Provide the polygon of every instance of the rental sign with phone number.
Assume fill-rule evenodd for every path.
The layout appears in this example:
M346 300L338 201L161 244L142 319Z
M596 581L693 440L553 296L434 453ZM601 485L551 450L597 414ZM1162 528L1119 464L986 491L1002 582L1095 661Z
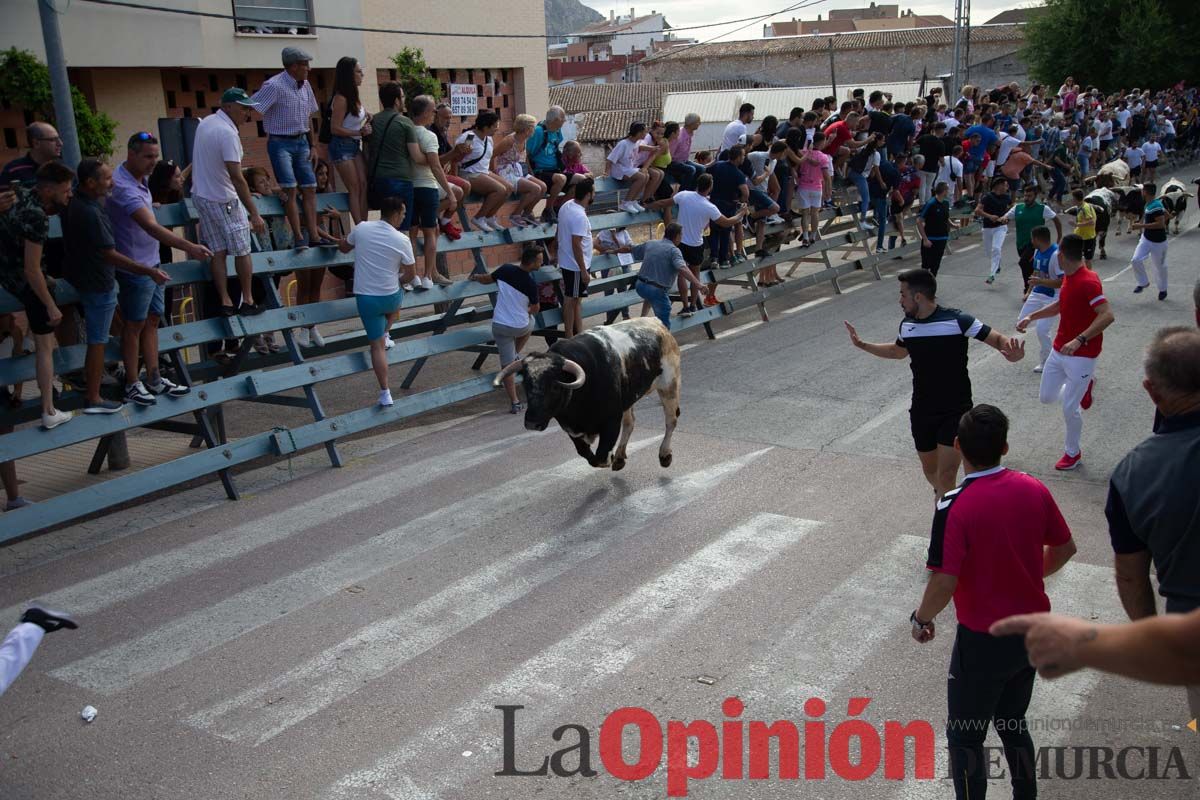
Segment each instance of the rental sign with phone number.
M475 116L478 112L478 91L476 86L472 84L450 84L450 105L452 114L456 116Z

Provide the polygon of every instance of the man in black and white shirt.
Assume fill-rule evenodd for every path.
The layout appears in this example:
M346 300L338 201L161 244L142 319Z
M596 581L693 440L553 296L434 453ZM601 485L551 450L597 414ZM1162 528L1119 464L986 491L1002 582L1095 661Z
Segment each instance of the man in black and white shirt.
M881 358L898 359L909 357L913 378L913 392L910 416L912 434L925 476L938 498L955 487L961 458L953 446L961 415L974 406L968 368L968 339L975 338L998 350L1012 363L1024 357L1024 340L1007 337L960 310L940 307L936 301L936 278L925 269L911 269L899 274L901 307L905 314L896 341L890 344L863 342L850 322L844 323L855 346Z

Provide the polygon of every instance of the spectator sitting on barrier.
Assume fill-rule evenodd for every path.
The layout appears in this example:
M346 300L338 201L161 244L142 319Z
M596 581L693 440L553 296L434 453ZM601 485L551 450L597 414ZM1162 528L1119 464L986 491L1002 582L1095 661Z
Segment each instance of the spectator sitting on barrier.
M355 294L357 309L370 345L371 362L380 388L378 404L384 408L394 404L389 388L387 352L390 328L397 318L403 295L401 284L411 281L415 262L410 240L400 229L404 224L407 212L401 196L388 195L381 198L381 220L363 222L355 226L348 236L337 243L342 253L354 252Z
M36 173L41 166L52 161L57 161L61 158L63 146L61 137L53 126L45 122L35 122L26 127L26 133L29 149L25 155L9 161L0 172L0 186L8 187L15 183L19 183L27 188L32 188L37 182Z
M160 150L157 139L151 133L139 132L129 138L126 160L115 169L112 190L107 199L106 209L112 225L116 249L131 260L146 267L158 268L160 264L159 242L183 251L192 259L204 261L213 256L208 248L183 239L158 223L153 212L153 200L146 180L159 160ZM165 312L163 285L149 274L136 274L122 270L117 273L118 304L123 322L122 345L126 386L125 399L144 406L155 405L157 395L184 396L191 387L176 384L160 374L158 354L158 324ZM148 382L141 382L139 372L139 355L144 359Z
M85 414L109 414L119 412L125 404L102 399L100 392L105 353L118 297L115 273L117 269L136 275L145 275L155 284L164 285L171 277L159 267L140 264L117 251L111 223L102 203L112 190L113 179L111 167L96 159L84 159L79 166L76 192L62 216L63 238L66 252L67 278L78 292L85 322L87 348L85 361L86 391Z
M548 109L545 121L537 125L525 144L529 166L534 176L548 187L548 197L542 217L543 221L550 222L556 220L556 211L559 194L569 185L573 185L581 180L572 177L563 171L563 159L560 153L564 138L561 130L566 116L563 107L555 105Z
M729 123L724 130L722 138L721 151L717 159L722 160L728 157L726 153L742 140L748 147L752 147L762 139L759 134L750 135L747 126L753 122L755 107L749 103L743 103L739 108L738 117Z
M656 210L662 212L664 224L672 222L670 213L673 206L671 198L675 190L666 179L667 169L671 161L670 149L671 137L678 137L679 125L673 122L665 124L660 121L652 123L648 137L649 144L641 147L646 157L644 164L650 175L645 194L645 199L639 204L650 210Z
M774 160L785 156L788 148L785 142L772 142L770 151L758 151L749 153L744 157L741 167L749 182L749 205L754 209L749 218L749 223L753 230L756 240L755 257L760 258L767 256L764 246L766 223L781 224L784 220L778 216L779 206L775 202L770 188L774 179ZM773 265L759 270L759 280L768 286L783 282ZM773 193L778 194L778 186L776 185ZM745 257L744 249L739 254Z
M625 138L618 141L606 159L607 175L613 179L621 189L626 190L626 199L618 205L619 209L628 213L640 213L646 210L638 201L642 199L651 176L647 168L637 166L638 150L647 129L644 122L632 122Z
M335 69L333 93L330 103L329 131L330 137L328 148L329 157L346 187L351 218L355 224L367 219L367 171L361 143L363 137L371 134L371 116L361 104L360 89L364 74L363 68L355 58L347 56L339 59ZM319 175L317 193L321 191Z
M408 231L414 223L421 229L423 244L423 262L415 268L414 288L419 280L422 289L432 289L434 285L447 286L453 282L437 270L439 218L443 219L457 209L461 190L448 181L439 160L436 136L425 127L434 121L436 112L435 101L430 95L419 95L411 100L409 114L412 120L423 162L413 162L413 206L409 210L404 231Z
M36 186L32 189L15 187L15 202L10 212L0 215L0 287L11 293L22 305L27 316L29 329L34 336L37 383L41 394L42 423L45 428L51 429L70 420L72 414L55 409L52 383L54 375L53 352L56 342L53 329L62 321L62 314L55 302L52 288L54 282L43 273L43 248L49 236L49 216L64 210L72 195L73 171L60 162L50 161L38 168Z
M533 314L538 313L540 308L538 287L531 274L542 266L544 250L539 246L530 242L523 247L519 266L507 263L490 273L472 273L468 279L486 285L496 284L498 288L496 295L491 330L498 352L502 368L516 361L533 330L534 322ZM504 376L503 383L510 402L510 413L519 414L524 410L517 393L514 375Z
M694 162L698 165L705 168L705 171L714 161L714 157L712 151L700 151L695 154L694 158Z
M461 190L454 195L461 206L462 201L470 192L469 182L453 173L459 160L469 151L469 145L452 145L448 137L449 126L453 117L449 104L443 102L437 105L435 111L435 121L428 126L428 130L437 136L439 159L448 182ZM461 238L462 230L448 213L439 218L440 229L449 239L456 241Z
M749 182L741 167L746 155L743 145L736 144L726 152L727 158L714 164L708 172L714 179L711 201L725 217L732 217L741 210L748 212ZM744 234L742 224L732 226L733 243L729 231L722 226L710 230L710 255L719 267L728 267L745 259L742 255Z
M625 226L613 228L607 228L600 231L595 238L595 248L597 253L604 255L616 255L619 263L626 268L634 262L633 252L634 246L633 240ZM619 316L625 319L631 318L627 307L607 312L606 317L606 324L610 324ZM599 271L600 278L608 278L611 269L603 269ZM619 289L609 288L604 291L605 296L616 293ZM623 268L620 272L627 272Z
M671 140L670 149L671 160L667 167L667 174L678 182L679 190L690 190L695 188L696 179L705 171L702 165L691 159L691 151L694 133L700 127L701 119L697 113L687 113L675 139Z
M672 223L665 226L663 238L646 243L634 291L651 307L655 316L669 329L671 305L670 290L680 279L685 280L698 292L708 295L710 291L689 268L679 247L682 241L683 229L679 223ZM642 316L647 316L644 304Z
M503 228L495 216L509 197L509 187L505 180L491 171L491 165L494 148L492 139L499 125L499 116L494 112L485 110L478 114L471 129L462 133L456 142L469 144L470 150L458 164L458 174L470 182L472 192L484 198L476 215L471 221L480 231L493 232Z
M501 137L494 150L494 173L504 180L510 191L518 195L517 208L509 218L512 225L519 228L539 224L532 210L547 192L547 185L537 178L530 175L524 161L527 143L537 123L536 118L527 114L520 114L514 119L512 131Z
M564 143L562 151L563 169L573 183L581 180L594 178L592 174L582 159L582 148L577 141L572 140Z

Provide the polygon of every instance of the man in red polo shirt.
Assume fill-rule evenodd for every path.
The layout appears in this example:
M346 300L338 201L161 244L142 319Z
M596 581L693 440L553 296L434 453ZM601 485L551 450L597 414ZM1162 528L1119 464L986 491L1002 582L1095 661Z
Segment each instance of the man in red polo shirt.
M1040 387L1040 401L1045 404L1061 402L1066 428L1064 454L1054 467L1058 470L1071 470L1077 468L1081 460L1082 410L1090 408L1093 401L1094 372L1096 360L1101 351L1103 338L1102 333L1115 319L1105 296L1100 278L1083 262L1083 239L1072 233L1062 238L1058 249L1060 266L1065 275L1058 299L1021 319L1016 326L1017 331L1024 332L1032 321L1057 315L1061 317L1052 351L1044 367Z
M826 140L822 151L833 158L835 169L840 170L841 166L850 156L852 150L862 146L865 142L854 142L854 135L859 125L860 115L856 112L850 112L844 120L840 120L828 126L825 130Z
M965 480L936 504L927 564L932 573L919 608L910 616L913 637L922 644L934 639L934 619L953 598L958 624L949 671L947 740L954 787L958 800L984 800L988 770L983 748L989 724L994 722L1005 751L1015 800L1031 800L1036 797L1035 751L1025 718L1036 676L1021 636L995 637L987 633L992 624L1010 615L1043 612L1051 608L1042 580L1060 569L1077 552L1069 529L1048 489L1037 478L1002 467L1000 458L1007 453L1008 419L998 408L979 404L961 416L955 446L962 456Z

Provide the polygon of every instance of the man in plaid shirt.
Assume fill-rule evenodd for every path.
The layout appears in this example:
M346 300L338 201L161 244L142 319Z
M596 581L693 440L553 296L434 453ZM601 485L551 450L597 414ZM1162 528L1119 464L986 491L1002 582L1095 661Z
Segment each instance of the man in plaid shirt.
M299 250L307 249L310 243L317 244L323 236L317 225L315 165L319 156L312 144L311 118L320 109L308 79L311 56L299 48L287 47L281 52L284 70L266 81L252 99L263 117L264 128L268 135L268 153L277 182L286 195L286 214ZM302 235L297 202L297 186L303 194L307 237Z

